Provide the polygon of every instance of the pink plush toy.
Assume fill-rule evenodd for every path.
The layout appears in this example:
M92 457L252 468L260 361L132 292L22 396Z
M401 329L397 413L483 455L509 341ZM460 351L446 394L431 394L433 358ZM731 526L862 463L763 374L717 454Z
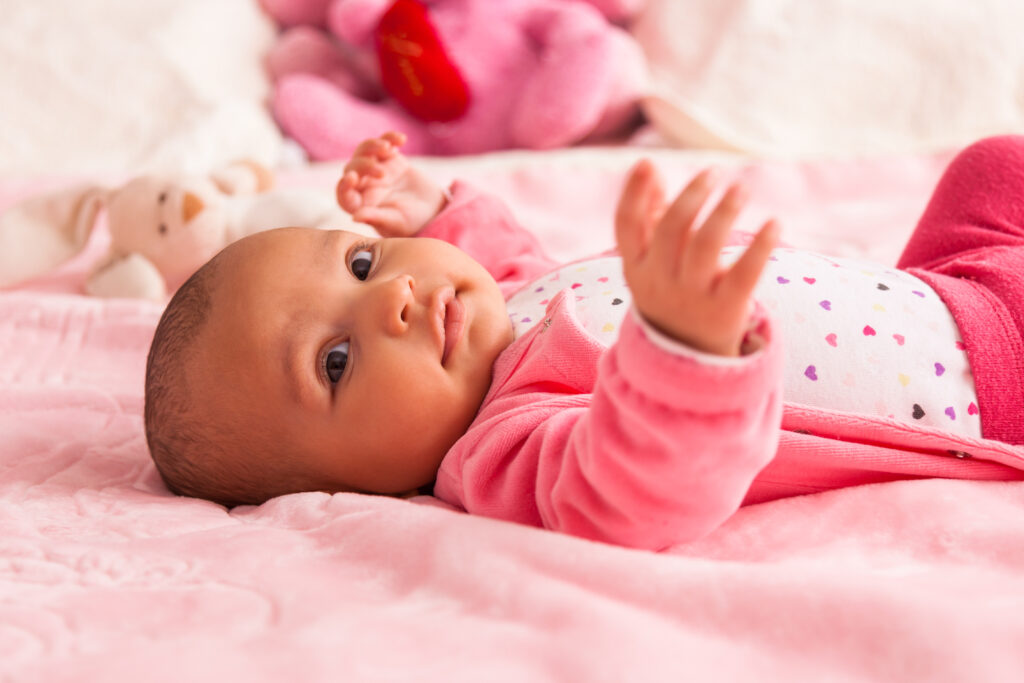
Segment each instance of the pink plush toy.
M347 158L359 141L390 129L407 133L406 152L414 154L462 154L509 148L550 149L616 133L635 120L646 73L642 51L629 35L608 20L620 20L636 10L642 0L418 0L260 0L267 12L287 28L267 60L275 85L272 106L280 126L316 160Z

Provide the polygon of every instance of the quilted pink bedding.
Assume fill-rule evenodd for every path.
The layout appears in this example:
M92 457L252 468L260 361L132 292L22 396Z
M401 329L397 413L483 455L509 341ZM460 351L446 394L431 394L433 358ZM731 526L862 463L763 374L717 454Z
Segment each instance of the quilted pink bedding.
M923 480L854 488L747 507L708 538L661 555L616 548L455 512L427 497L404 501L348 494L303 493L233 510L168 494L148 460L141 422L143 361L160 308L135 301L89 299L77 293L84 273L104 245L101 232L89 252L46 277L0 293L0 680L463 680L472 681L731 680L1019 680L1024 673L1024 489L1021 484ZM752 185L751 225L771 212L781 215L790 244L893 262L949 155L809 164L757 163L734 166ZM610 212L622 174L640 151L625 149L446 160L431 166L442 177L462 176L503 195L557 256L579 256L611 246ZM674 188L707 160L686 153L651 150ZM336 167L296 171L285 183L330 188ZM40 181L0 181L0 209L43 186Z

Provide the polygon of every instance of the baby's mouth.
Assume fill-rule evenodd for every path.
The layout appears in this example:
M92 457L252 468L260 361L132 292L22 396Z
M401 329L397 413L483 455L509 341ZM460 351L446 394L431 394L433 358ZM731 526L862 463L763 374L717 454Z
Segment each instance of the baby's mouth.
M465 306L455 295L445 304L443 325L444 335L444 342L441 363L445 365L453 349L460 339L463 331L465 319Z
M445 366L452 351L461 338L464 329L466 316L465 306L452 287L446 287L434 294L434 300L432 308L435 312L435 332L441 352L441 364Z

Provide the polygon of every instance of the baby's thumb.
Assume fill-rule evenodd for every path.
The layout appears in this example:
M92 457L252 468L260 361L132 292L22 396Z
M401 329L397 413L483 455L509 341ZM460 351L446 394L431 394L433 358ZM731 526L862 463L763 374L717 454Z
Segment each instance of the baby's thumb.
M652 205L659 188L654 167L648 159L642 159L630 171L619 199L615 216L615 233L619 251L624 259L633 260L642 255L646 249L647 241L649 236L645 234Z
M365 207L352 214L354 220L370 225L382 236L387 237L404 236L405 221L403 216L398 211L375 207Z

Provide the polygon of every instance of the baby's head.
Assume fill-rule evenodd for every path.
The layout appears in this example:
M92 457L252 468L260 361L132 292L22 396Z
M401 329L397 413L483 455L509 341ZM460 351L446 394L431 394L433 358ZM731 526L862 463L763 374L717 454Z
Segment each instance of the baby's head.
M172 491L229 505L262 502L275 495L308 490L401 494L431 483L447 450L468 429L490 385L492 363L512 339L511 327L497 283L480 264L452 245L430 238L370 238L349 232L288 228L258 233L230 245L196 273L177 291L159 322L149 354L146 375L145 425L149 448L157 468Z

